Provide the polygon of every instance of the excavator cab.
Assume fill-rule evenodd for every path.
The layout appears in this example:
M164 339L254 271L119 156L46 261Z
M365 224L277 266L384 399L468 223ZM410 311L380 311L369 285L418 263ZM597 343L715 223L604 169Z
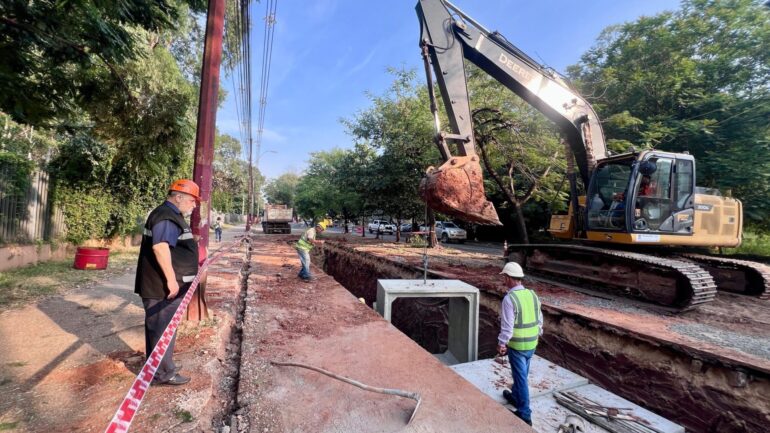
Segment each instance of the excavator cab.
M652 151L620 155L600 161L595 169L588 189L586 211L587 230L645 234L668 234L691 235L693 230L695 181L694 160L691 155Z

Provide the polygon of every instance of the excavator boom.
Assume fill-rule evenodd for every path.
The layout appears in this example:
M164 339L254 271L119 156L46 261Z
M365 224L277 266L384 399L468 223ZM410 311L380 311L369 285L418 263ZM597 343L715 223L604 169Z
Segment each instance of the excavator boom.
M433 208L468 221L490 224L500 224L491 202L486 201L475 144L464 65L465 58L503 84L551 119L559 126L575 157L583 183L587 185L596 160L606 157L606 146L598 117L590 105L559 76L552 71L538 64L500 35L485 29L449 2L440 0L419 0L416 8L421 26L421 44L429 89L436 133L436 143L445 162L440 168L430 171L421 185L422 196ZM441 132L433 90L434 75L449 119L450 133ZM458 155L452 155L449 143L454 143Z

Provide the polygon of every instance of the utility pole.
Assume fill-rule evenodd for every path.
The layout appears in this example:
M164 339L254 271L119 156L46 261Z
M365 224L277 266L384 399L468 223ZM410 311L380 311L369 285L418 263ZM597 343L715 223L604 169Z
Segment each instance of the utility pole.
M199 245L207 254L210 222L210 204L212 181L212 165L213 157L220 68L222 53L223 29L225 5L225 0L209 0L201 79L193 178L200 188L201 192L201 199L200 204L194 211L191 218L191 226L193 234L199 239ZM205 299L205 273L197 290L188 307L187 314L187 320L201 320L207 318L208 314Z
M249 142L249 174L248 197L249 202L248 207L248 212L245 231L250 234L251 222L253 214L254 207L253 206L254 196L253 192L254 188L253 177L253 168L251 163L252 159L253 145L253 141L250 137Z

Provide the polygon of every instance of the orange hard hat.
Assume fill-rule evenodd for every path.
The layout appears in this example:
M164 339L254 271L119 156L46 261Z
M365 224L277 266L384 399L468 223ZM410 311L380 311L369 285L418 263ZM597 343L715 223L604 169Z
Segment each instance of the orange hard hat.
M176 191L188 194L192 196L197 200L200 200L200 189L198 185L193 181L188 179L179 179L174 181L169 188L169 191Z

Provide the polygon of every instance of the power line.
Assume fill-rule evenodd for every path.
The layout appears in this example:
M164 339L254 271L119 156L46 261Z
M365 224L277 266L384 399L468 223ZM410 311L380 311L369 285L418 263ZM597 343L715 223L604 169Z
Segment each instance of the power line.
M261 155L261 149L266 113L267 99L271 67L275 25L276 21L277 0L269 0L266 5L266 13L264 19L264 33L261 74L258 116L256 148L257 154L257 169L259 162L259 155Z

